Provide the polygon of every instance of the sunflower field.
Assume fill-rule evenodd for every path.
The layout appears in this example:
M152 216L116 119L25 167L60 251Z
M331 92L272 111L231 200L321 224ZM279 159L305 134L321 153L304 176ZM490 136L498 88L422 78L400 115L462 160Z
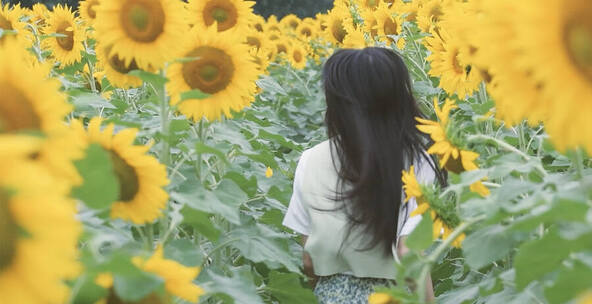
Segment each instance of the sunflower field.
M251 0L84 0L76 12L66 6L0 6L0 303L316 303L313 293L302 271L300 238L281 224L292 192L292 180L300 153L326 139L321 64L338 48L388 47L402 55L411 73L416 98L429 119L417 119L417 129L430 135L435 143L428 150L449 173L447 188L418 184L412 169L402 173L407 198L416 197L422 220L406 241L411 250L397 265L397 286L378 290L368 298L371 304L425 303L425 279L431 274L438 303L592 303L592 160L587 152L592 151L592 1L584 0L335 0L332 10L303 20L294 15L264 18L253 13Z

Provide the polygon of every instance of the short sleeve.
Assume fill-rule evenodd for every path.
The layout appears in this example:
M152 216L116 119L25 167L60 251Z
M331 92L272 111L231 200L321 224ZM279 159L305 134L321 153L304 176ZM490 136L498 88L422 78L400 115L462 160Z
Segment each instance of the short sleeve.
M435 173L433 169L428 162L423 158L417 167L416 165L415 172L417 179L420 184L427 184L432 183L435 179ZM419 223L423 217L420 215L416 215L408 218L402 228L399 236L407 235L411 234L411 233ZM418 206L415 198L412 198L407 202L408 206L408 214L411 214Z
M283 220L283 225L303 235L309 235L310 231L310 217L306 206L303 200L301 185L302 185L303 172L307 157L306 150L302 155L296 169L293 188L293 193L288 208L287 212Z

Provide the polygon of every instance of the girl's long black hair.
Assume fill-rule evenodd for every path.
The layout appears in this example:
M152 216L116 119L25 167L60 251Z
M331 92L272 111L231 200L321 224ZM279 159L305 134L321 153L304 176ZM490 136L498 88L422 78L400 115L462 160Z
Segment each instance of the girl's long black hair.
M391 245L397 236L397 228L400 207L403 196L401 176L403 170L423 157L436 173L437 179L440 183L445 184L445 175L425 152L430 142L429 137L417 130L415 117L423 117L413 96L411 82L408 70L401 57L393 51L383 48L371 47L359 50L343 49L335 52L326 62L323 69L323 77L327 108L325 119L332 150L336 152L338 159L333 159L334 165L338 161L339 184L335 199L347 203L342 208L347 211L350 224L348 235L354 227L360 226L373 238L368 241L368 246L360 250L367 250L383 244L386 256L391 254Z

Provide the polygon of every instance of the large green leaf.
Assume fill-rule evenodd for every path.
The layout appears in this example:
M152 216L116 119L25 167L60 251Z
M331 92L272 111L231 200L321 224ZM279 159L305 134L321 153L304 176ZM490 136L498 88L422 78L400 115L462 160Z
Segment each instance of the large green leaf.
M269 281L266 288L272 295L275 298L282 304L310 304L317 303L316 299L310 288L304 288L301 283L300 276L294 273L283 273L272 271L269 275Z
M406 246L410 249L417 251L421 251L427 249L433 242L433 223L431 217L429 213L424 213L420 222L409 236L406 241Z
M494 225L484 227L468 235L468 236L463 242L463 251L466 257L466 262L474 269L478 269L506 256L513 249L516 242L507 228L501 225Z
M224 299L223 303L248 304L263 304L264 302L257 292L257 288L253 283L253 278L250 270L248 266L243 266L241 267L231 268L232 276L228 277L228 276L221 275L211 270L206 270L198 277L198 284L206 290L207 294L214 295L219 294L226 296L221 297Z
M75 161L75 165L79 173L83 179L83 184L73 189L72 195L81 200L89 207L95 209L103 209L108 207L119 198L120 187L119 182L114 173L113 164L112 165L110 154L106 151L98 144L90 144L86 151L86 155L83 159Z

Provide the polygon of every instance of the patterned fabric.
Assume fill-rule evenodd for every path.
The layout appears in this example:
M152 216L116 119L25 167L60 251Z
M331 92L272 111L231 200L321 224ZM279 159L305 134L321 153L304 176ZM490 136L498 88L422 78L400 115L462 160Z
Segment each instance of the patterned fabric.
M360 278L344 274L336 274L336 275L320 277L314 290L316 296L319 304L367 304L369 295L373 292L375 286L388 286L392 281L386 279L370 278Z

